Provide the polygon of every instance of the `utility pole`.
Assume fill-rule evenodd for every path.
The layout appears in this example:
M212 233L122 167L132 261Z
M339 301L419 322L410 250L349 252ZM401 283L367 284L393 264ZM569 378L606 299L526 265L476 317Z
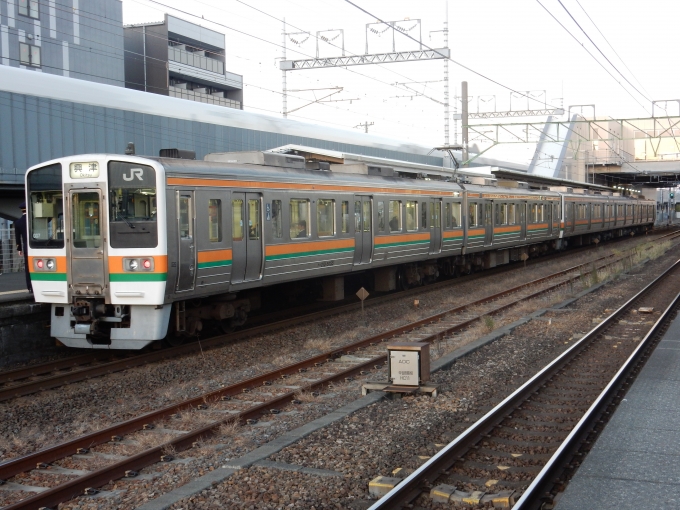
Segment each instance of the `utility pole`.
M449 69L448 58L444 60L444 106L445 110L444 115L444 131L445 145L449 145ZM444 39L444 47L448 49L448 0L444 0L445 4L444 31L443 29Z
M284 118L287 118L287 82L286 71L282 69L282 113ZM285 61L287 56L286 53L286 27L285 16L283 19L282 48L283 56L282 61Z
M358 124L359 125L354 126L355 128L362 127L365 129L365 133L368 133L368 127L374 125L374 122L370 122L370 124L367 120L366 122Z
M463 162L463 166L469 166L465 162L469 159L468 150L468 85L466 81L461 82L461 119L462 143L463 151L462 156Z

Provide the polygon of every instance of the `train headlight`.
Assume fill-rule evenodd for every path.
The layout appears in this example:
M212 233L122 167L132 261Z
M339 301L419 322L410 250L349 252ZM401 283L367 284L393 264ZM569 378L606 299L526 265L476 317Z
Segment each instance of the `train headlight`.
M56 264L54 259L48 259L45 265L48 270L53 271L55 268Z
M148 257L144 258L123 258L123 267L125 271L154 271L155 266L153 257Z

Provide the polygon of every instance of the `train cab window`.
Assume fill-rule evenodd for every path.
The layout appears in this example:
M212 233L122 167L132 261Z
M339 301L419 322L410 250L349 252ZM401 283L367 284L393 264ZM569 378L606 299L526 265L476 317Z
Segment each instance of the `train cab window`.
M271 210L272 224L272 233L273 237L278 239L282 238L283 223L282 204L282 200L272 200Z
M385 229L385 204L382 200L377 203L377 222L378 220L377 229L379 232L383 232Z
M110 161L108 165L109 191L109 201L110 243L112 248L145 248L156 247L158 243L156 174L153 167L134 163Z
M334 223L335 213L335 201L333 200L321 199L317 201L317 233L319 237L329 237L335 235L335 227Z
M469 206L469 227L473 227L478 225L478 204L476 203L470 203Z
M389 228L390 232L397 232L402 230L401 219L401 201L389 201L389 211L388 213L390 218L389 223Z
M249 199L248 202L248 230L249 240L258 240L261 238L261 234L260 219L261 215L260 208L260 199Z
M306 199L290 199L290 235L291 239L304 238L308 238L310 233L309 229L310 207L310 202Z
M421 202L421 228L426 229L428 225L427 220L427 207L425 202Z
M208 224L209 238L209 242L221 242L222 238L221 209L221 199L209 199L208 204L208 216L209 226Z
M406 231L415 231L418 229L417 216L417 212L418 206L417 202L413 201L406 201Z
M241 199L233 199L232 202L232 237L233 241L242 241L244 238L244 201Z
M29 230L30 248L42 248L55 249L64 247L63 203L62 180L62 169L60 164L56 164L34 170L28 173L27 180L29 198L27 215Z
M456 228L461 226L460 218L461 210L461 203L446 203L445 208L445 228L449 229Z
M516 208L515 204L510 203L512 204L507 204L507 223L508 225L512 225L516 223L516 216L515 212Z
M349 201L341 201L341 233L349 233L350 216L349 205Z

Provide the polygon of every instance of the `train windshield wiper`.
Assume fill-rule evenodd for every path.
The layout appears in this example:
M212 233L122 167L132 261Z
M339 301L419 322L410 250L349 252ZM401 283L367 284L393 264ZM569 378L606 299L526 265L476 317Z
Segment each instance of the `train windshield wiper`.
M125 217L119 214L117 216L125 222L131 229L135 229L136 227L129 222Z

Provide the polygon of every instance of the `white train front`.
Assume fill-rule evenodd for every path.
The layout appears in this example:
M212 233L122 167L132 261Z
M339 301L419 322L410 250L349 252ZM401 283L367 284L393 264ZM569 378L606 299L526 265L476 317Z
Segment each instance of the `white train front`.
M66 157L30 168L26 175L30 272L36 301L52 303L51 334L67 347L138 349L163 338L179 339L196 335L209 320L227 329L243 324L249 311L259 302L258 288L286 282L301 282L317 287L331 299L342 298L343 275L359 272L369 275L375 290L385 291L420 284L448 274L506 263L521 257L563 248L567 242L582 244L650 227L654 219L654 202L624 197L503 188L389 176L306 170L304 158L264 152L264 165L237 163L238 157L204 161L97 154Z

